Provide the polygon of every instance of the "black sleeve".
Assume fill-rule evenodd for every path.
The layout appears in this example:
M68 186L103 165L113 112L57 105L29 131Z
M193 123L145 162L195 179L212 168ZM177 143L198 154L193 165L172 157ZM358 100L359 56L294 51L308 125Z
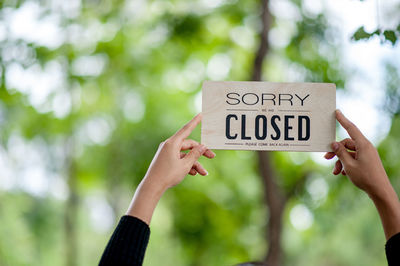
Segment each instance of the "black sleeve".
M99 264L101 266L106 266L111 265L115 266L119 265L124 266L131 265L138 266L142 265L150 234L150 229L147 224L138 218L126 215L126 216L121 217L119 224L112 235L104 251Z
M393 235L387 242L385 247L387 260L389 266L396 266L400 265L400 233L396 233L398 234Z

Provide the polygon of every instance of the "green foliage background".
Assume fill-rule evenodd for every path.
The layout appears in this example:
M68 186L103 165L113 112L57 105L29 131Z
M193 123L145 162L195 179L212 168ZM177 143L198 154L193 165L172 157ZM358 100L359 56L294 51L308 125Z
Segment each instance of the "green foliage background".
M101 0L81 1L21 1L0 1L0 24L6 26L10 12L24 8L40 7L39 19L53 19L59 26L59 45L47 45L22 38L1 38L0 139L2 156L17 169L11 176L15 185L0 191L0 265L93 265L97 263L118 219L124 212L137 185L143 176L159 143L168 137L198 112L202 80L219 77L209 71L210 62L215 62L214 71L226 80L249 80L258 43L260 3L254 0L226 1L212 9L213 1L152 0L144 1ZM256 154L252 152L218 151L215 160L201 160L211 175L204 177L189 177L180 185L167 192L157 208L151 227L151 240L146 254L145 265L228 265L251 260L262 260L269 246L264 237L268 215L264 201ZM331 176L329 167L317 164L308 153L274 153L273 161L282 188L289 190L299 177L308 174L304 184L294 190L285 211L283 242L285 265L384 265L384 237L378 217L371 201L344 178ZM271 27L276 28L294 25L293 33L285 46L273 45L276 40L270 38L271 48L264 65L264 78L270 81L334 82L339 89L344 89L347 75L340 59L341 46L333 37L335 28L328 23L324 14L313 16L304 12L302 0L289 1L300 15L294 22L274 17ZM396 189L400 187L397 141L400 133L398 117L398 70L388 66L388 111L393 117L392 130L378 148ZM61 81L39 104L29 91L9 82L7 71L18 66L37 74L59 68ZM28 163L42 160L49 188L38 194L25 190L18 172L21 164ZM300 204L312 214L313 225L305 230L297 230L290 221L291 210ZM73 244L67 232L77 232L76 246L72 257L67 251ZM95 223L101 221L101 215L106 215L105 220L112 219L111 227L96 227ZM25 173L35 184L34 164ZM198 128L191 136L199 141L201 132ZM23 152L31 148L37 152L32 156ZM318 194L321 183L328 193ZM72 218L72 231L65 227ZM230 66L227 73L220 62ZM67 206L76 206L71 215ZM0 179L8 174L0 169ZM61 114L55 110L66 105ZM91 71L102 65L98 72ZM21 84L26 79L21 74Z

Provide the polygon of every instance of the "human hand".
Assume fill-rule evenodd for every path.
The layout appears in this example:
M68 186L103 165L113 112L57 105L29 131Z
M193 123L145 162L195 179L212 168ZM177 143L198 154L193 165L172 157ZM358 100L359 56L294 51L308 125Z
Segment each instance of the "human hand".
M359 188L366 192L373 201L380 216L386 238L387 239L400 232L400 205L398 197L387 176L377 151L374 147L365 137L355 125L350 121L338 110L336 110L336 117L338 121L348 133L350 137L339 142L332 143L333 152L329 152L325 154L325 159L331 159L336 156L338 157L333 170L333 174L337 175L341 173L348 176L351 181Z
M181 129L168 139L160 144L158 149L151 163L145 176L139 185L137 189L126 213L128 215L136 217L149 224L157 204L165 190L180 183L184 179L187 174L195 175L198 173L201 175L208 175L207 170L197 161L201 155L210 158L216 157L214 153L203 145L201 145L195 141L187 138L202 119L200 113L189 122ZM183 153L184 150L190 150L190 153Z
M332 143L333 152L329 152L325 154L325 159L331 159L336 156L338 157L333 170L333 174L337 175L341 173L348 176L351 181L359 188L363 190L370 196L379 196L385 193L391 185L382 164L378 153L374 146L371 143L352 122L347 119L339 110L336 110L336 117L338 121L348 133L350 137L338 142Z
M152 183L157 186L161 186L162 189L165 190L180 183L187 174L194 175L198 173L204 176L208 174L206 170L197 160L203 155L208 158L214 158L215 154L204 146L193 140L187 138L200 122L202 117L201 114L198 114L175 134L165 141L161 143L153 159L145 176L144 180ZM184 153L185 150L190 150L190 153Z

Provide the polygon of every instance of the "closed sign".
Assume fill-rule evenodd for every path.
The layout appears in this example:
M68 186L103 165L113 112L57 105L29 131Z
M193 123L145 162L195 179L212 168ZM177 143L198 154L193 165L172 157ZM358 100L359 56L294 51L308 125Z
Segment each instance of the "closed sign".
M222 82L204 81L202 89L202 111L203 117L202 121L201 142L210 149L259 150L302 151L331 151L330 145L335 139L336 85L329 83L283 83L261 82L240 82L230 81Z

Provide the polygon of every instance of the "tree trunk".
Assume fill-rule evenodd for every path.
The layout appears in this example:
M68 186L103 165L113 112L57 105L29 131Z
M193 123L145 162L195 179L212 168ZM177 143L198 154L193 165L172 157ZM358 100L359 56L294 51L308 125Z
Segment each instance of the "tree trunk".
M118 218L120 214L121 210L121 187L120 183L121 183L122 172L119 166L122 159L120 157L121 151L119 151L117 147L122 144L118 142L114 142L110 144L110 157L108 158L109 164L107 170L107 176L109 177L107 183L109 193L107 194L108 202L110 205L114 215L114 217ZM115 223L118 222L118 219L113 222Z
M282 217L286 202L285 198L276 182L276 175L271 164L270 156L270 152L258 152L260 176L261 175L264 186L265 200L269 212L268 217L267 240L269 245L268 252L265 258L265 262L270 266L277 266L281 265L282 251L281 245L282 223Z
M69 191L68 197L66 201L65 213L64 220L65 238L66 260L66 266L77 266L77 258L78 254L76 225L78 221L77 219L78 213L78 204L77 181L75 165L73 157L72 147L72 143L69 141L67 141L66 148L67 176L67 183Z
M260 34L260 44L256 54L253 67L252 78L253 81L261 81L262 77L262 70L263 62L269 50L268 33L269 33L271 16L269 10L269 6L268 8L269 1L267 0L261 0L262 4L262 11L261 15L262 25L262 30Z
M267 235L266 236L269 246L265 261L270 266L277 266L281 265L282 255L281 241L282 227L282 217L286 202L285 198L276 182L277 178L272 166L270 158L271 154L268 152L258 152L260 176L262 179L264 185L265 201L269 212L268 227L266 231ZM262 4L262 12L261 16L262 24L262 30L260 34L260 43L254 62L252 76L252 81L262 81L262 72L264 60L269 51L268 35L270 28L271 15L268 8L269 0L261 0Z

